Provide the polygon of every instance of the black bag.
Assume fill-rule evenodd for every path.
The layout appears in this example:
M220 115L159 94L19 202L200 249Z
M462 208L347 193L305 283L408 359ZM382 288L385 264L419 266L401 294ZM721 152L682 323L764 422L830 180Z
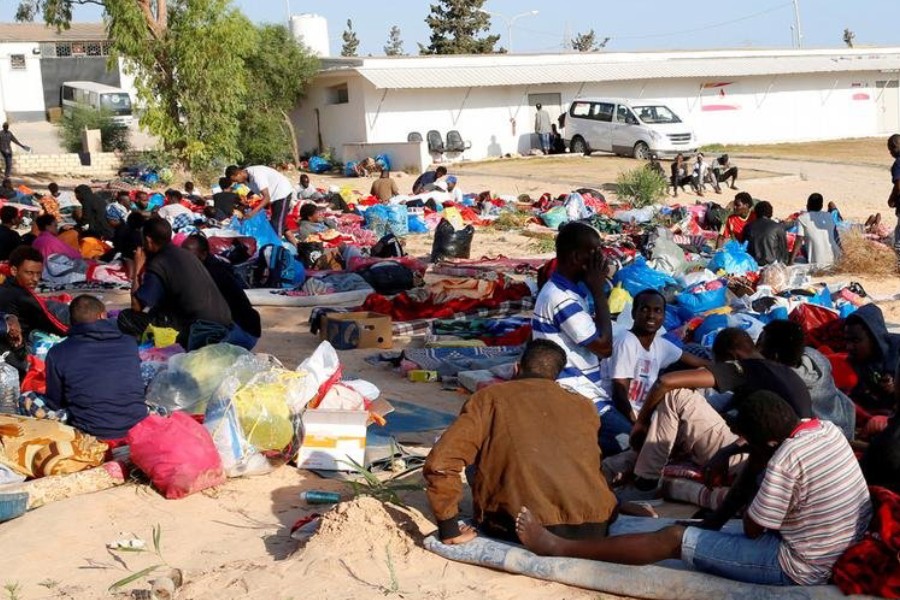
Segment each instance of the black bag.
M322 243L318 242L301 242L296 245L298 252L297 259L305 266L303 267L309 270L316 268L315 266L324 254L324 247Z
M466 259L470 258L471 245L475 230L473 226L469 225L459 231L455 230L452 224L443 218L435 230L431 256L432 263L449 258L459 258Z
M413 271L404 265L390 261L375 264L357 273L380 295L394 295L412 289L415 285L415 279Z
M397 237L393 233L389 233L380 239L371 249L370 256L378 258L394 258L406 256L405 250Z

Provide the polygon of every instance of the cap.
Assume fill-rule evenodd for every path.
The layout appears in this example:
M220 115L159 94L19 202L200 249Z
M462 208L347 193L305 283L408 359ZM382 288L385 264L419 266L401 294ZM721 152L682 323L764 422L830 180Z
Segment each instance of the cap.
M457 181L458 181L456 176L448 176L446 179L447 184L452 183L457 183Z

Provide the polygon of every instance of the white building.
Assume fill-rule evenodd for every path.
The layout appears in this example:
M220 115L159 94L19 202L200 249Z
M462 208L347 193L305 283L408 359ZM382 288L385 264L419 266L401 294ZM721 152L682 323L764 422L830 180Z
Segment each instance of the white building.
M0 23L0 119L15 121L41 121L46 119L48 109L60 106L60 89L63 81L92 81L123 88L134 96L133 79L122 73L121 62L118 68L108 69L109 43L105 25L101 23L72 23L70 29L60 31L42 24Z
M872 136L900 131L900 48L841 49L823 50L742 50L683 52L384 57L322 59L322 69L295 114L301 149L333 148L339 158L353 159L364 144L386 145L405 142L410 132L440 131L457 130L472 145L461 158L476 159L518 152L524 153L536 145L532 135L535 103L542 103L553 117L567 109L572 100L583 97L613 97L663 102L693 126L701 144L782 142Z

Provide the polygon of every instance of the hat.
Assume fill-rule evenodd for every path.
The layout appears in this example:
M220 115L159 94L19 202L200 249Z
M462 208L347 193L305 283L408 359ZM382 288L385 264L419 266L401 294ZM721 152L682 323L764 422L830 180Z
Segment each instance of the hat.
M128 215L128 209L116 202L107 205L105 213L108 220L115 220L122 221L126 219Z
M448 184L453 183L457 183L457 181L458 181L456 176L449 176L445 179Z

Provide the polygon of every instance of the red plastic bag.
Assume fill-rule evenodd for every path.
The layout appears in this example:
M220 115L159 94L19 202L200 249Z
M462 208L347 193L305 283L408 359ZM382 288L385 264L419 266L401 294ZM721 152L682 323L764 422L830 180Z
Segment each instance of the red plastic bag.
M807 345L817 349L823 346L827 346L836 351L843 351L844 345L843 320L832 310L813 304L802 304L791 312L789 319L800 324L804 332Z
M38 358L32 355L27 355L28 370L20 386L21 392L35 392L42 395L46 395L46 370L45 361Z
M126 438L131 450L131 458L135 465L150 478L154 486L168 499L178 499L202 490L222 484L226 480L219 454L208 431L188 415L177 412L167 418L156 415L149 416L131 429Z

